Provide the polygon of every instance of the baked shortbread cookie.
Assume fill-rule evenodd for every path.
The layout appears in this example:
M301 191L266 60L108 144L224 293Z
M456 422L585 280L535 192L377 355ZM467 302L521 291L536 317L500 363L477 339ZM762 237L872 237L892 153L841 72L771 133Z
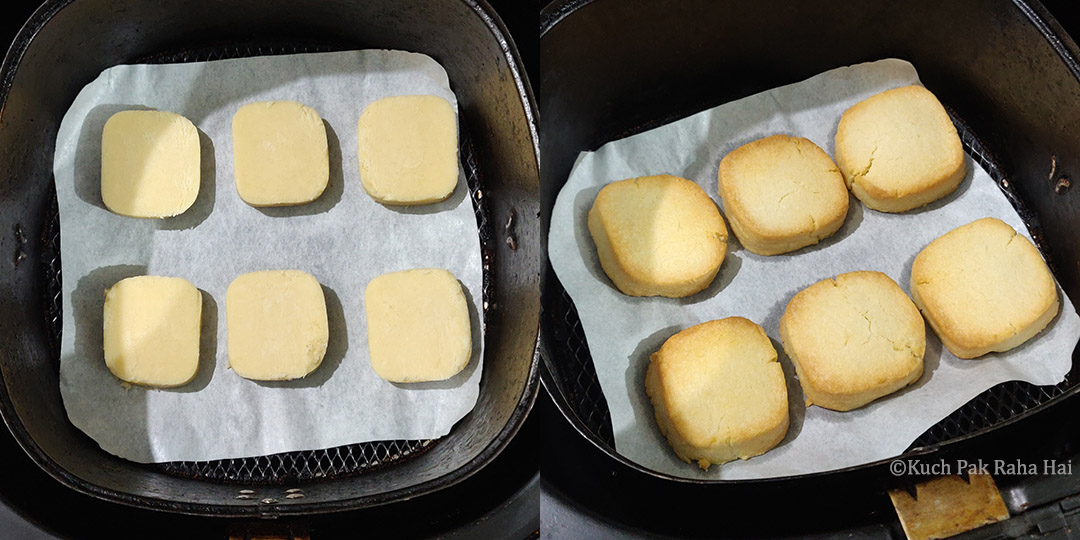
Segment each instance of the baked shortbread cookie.
M807 403L838 411L852 410L898 390L918 380L922 373L925 348L925 326L917 308L899 286L885 274L874 271L856 271L818 282L796 294L788 304L780 322L780 332L784 349L795 366Z
M650 296L685 297L705 289L715 277L726 253L727 230L715 203L696 182L669 175L659 175L617 181L607 185L598 194L588 214L588 227L597 249L602 268L619 290L630 296Z
M651 355L646 377L646 391L653 405L655 416L660 429L677 455L686 462L696 461L706 471L711 465L760 455L777 445L785 436L788 426L788 401L784 375L771 342L761 327L745 318L729 317L692 326L670 337L657 352Z
M1018 346L1037 334L1056 316L1059 306L1056 285L1050 272L1035 246L1006 223L994 218L983 218L953 230L933 241L915 257L911 275L912 298L933 329L951 353L960 358L973 358L995 351L1006 351Z
M836 162L853 194L871 209L887 212L901 212L920 207L952 193L964 178L966 170L963 148L955 127L942 105L931 92L920 86L908 86L882 92L858 103L845 111L839 123L835 139Z
M726 155L720 162L718 177L719 192L732 230L742 245L752 252L761 255L776 255L814 244L836 232L844 222L848 207L848 192L843 178L835 164L823 150L808 139L783 135L773 135L741 146Z

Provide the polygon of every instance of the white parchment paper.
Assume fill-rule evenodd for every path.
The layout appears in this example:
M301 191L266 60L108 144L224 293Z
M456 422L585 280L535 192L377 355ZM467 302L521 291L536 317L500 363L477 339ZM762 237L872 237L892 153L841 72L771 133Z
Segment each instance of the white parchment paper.
M482 369L482 272L477 226L463 173L451 198L435 205L395 208L378 204L363 191L358 172L356 128L361 110L372 101L392 95L423 94L442 96L458 109L444 69L428 56L398 51L366 50L166 65L123 65L108 69L81 91L62 121L57 138L54 167L61 226L63 309L60 386L69 419L110 453L138 462L208 460L320 448L374 440L435 438L446 434L476 403ZM467 290L473 326L473 356L463 372L444 382L398 385L381 380L370 368L362 294L369 280L382 273L418 267L439 267L451 270ZM270 269L299 269L312 273L324 287L331 335L323 365L303 380L257 383L237 376L228 367L224 296L229 283L242 273ZM105 367L102 350L102 311L105 289L124 277L143 274L184 277L204 292L201 366L193 382L176 390L125 388ZM184 114L201 130L202 186L196 204L180 216L163 220L130 219L105 210L100 195L100 138L104 122L117 110L151 108ZM238 197L233 176L231 118L243 104L266 100L295 100L314 108L326 120L331 176L326 192L311 205L257 210Z
M635 462L658 471L688 478L739 479L774 477L831 470L899 455L923 432L982 391L1004 381L1021 380L1040 385L1058 384L1070 369L1072 352L1080 338L1080 321L1070 300L1062 297L1062 310L1048 328L1017 350L961 361L947 352L928 326L924 375L915 385L853 412L841 413L804 405L804 397L780 343L779 320L790 298L802 288L837 274L864 269L885 272L907 291L914 256L935 238L956 227L985 216L996 216L1027 235L1021 219L987 173L968 157L968 175L955 193L922 209L897 215L869 210L853 197L844 227L823 242L787 255L762 257L741 248L732 234L728 254L714 283L702 293L683 299L635 298L621 294L603 273L587 228L587 212L602 185L630 177L668 173L694 180L718 203L717 170L720 159L735 147L771 134L784 133L809 138L832 156L836 126L843 112L855 103L884 90L919 82L916 71L907 61L884 60L827 71L810 79L732 102L581 154L554 206L548 247L551 265L576 305L604 395L610 408L617 451ZM658 430L643 383L649 356L671 335L694 324L738 314L761 324L779 352L788 383L791 425L781 445L762 456L712 467L708 473L677 459Z

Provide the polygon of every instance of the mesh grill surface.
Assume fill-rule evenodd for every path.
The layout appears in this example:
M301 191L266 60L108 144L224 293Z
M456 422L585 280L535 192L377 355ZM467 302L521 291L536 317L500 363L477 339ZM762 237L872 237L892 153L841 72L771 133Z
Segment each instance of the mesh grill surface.
M251 484L284 484L356 474L387 466L419 455L431 448L439 440L393 440L353 444L326 449L283 453L256 457L206 461L191 461L150 464L145 466L174 475L205 480ZM176 52L169 52L136 59L134 63L169 63L206 61L254 56L324 52L357 48L317 42L292 42L283 44L247 43L218 45ZM52 200L42 236L43 266L46 301L46 318L50 333L50 346L58 370L62 315L61 263L58 210L54 185L51 189ZM482 187L483 183L475 152L463 118L459 118L460 156L478 225L483 264L483 320L487 324L487 308L490 298L494 235Z

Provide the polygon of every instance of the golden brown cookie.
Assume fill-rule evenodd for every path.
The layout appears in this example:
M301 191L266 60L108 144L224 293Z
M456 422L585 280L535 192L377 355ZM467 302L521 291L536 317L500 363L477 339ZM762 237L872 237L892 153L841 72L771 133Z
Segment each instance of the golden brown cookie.
M847 110L840 120L835 138L836 162L853 194L871 209L887 212L901 212L920 207L952 193L964 178L966 170L963 148L955 127L944 108L931 92L920 86L907 86L882 92L856 104Z
M793 362L808 403L839 411L852 410L898 390L918 380L922 373L925 348L925 326L917 308L899 286L885 274L873 271L856 271L818 282L796 294L788 304L779 324L784 349Z
M606 185L598 194L588 214L588 227L595 244L602 267L619 290L630 296L651 296L684 297L705 289L717 274L726 253L727 230L715 204L699 185L689 180L669 175L660 175L623 180Z
M913 300L949 351L959 358L974 358L993 351L1006 351L1018 346L1037 334L1056 316L1059 308L1057 290L1053 277L1035 246L1006 223L994 218L983 218L953 230L933 241L917 255L912 266L911 287Z
M646 391L652 402L656 419L662 432L677 455L686 462L696 461L703 469L738 458L745 459L764 453L778 444L786 434L788 423L788 402L784 375L771 342L760 326L740 316L697 324L674 335L651 357L646 377Z
M789 252L813 244L835 233L843 223L848 210L848 192L838 168L824 151L808 139L783 135L773 135L741 146L726 155L719 165L718 186L732 230L742 245L752 252L761 255L774 255Z

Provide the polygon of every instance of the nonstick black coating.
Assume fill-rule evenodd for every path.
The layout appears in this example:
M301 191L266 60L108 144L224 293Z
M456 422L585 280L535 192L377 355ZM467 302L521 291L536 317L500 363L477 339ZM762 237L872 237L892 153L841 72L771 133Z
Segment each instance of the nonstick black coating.
M1060 179L1072 177L1080 165L1080 72L1077 68L1077 50L1039 6L1022 1L792 2L769 5L733 1L565 0L552 3L542 13L541 62L544 67L538 86L541 115L541 231L547 238L552 206L579 152L597 148L605 142L777 86L792 83L839 66L893 57L909 60L919 71L922 82L946 104L965 135L966 148L997 174L996 179L1021 212L1065 292L1077 299L1080 289L1080 194ZM693 505L692 497L734 499L742 506L800 499L811 508L844 494L838 486L851 485L850 493L866 493L858 487L895 485L906 480L890 477L883 462L802 477L743 482L686 480L656 473L624 459L612 449L610 425L582 335L570 302L548 263L542 277L541 351L544 386L573 429L592 443L604 459L583 455L581 459L611 471L602 477L611 493L643 492ZM1018 421L1075 394L1080 351L1073 349L1073 370L1063 385L1042 388L1007 382L966 406L920 439L908 455L932 459L959 451L976 452L994 429ZM999 458L1036 442L1028 440L992 448Z
M0 413L20 444L39 465L72 488L112 501L179 512L236 516L301 514L372 506L419 495L461 481L493 458L513 435L530 408L537 388L536 344L539 306L538 161L531 89L517 64L515 48L482 0L349 1L345 0L310 2L240 0L226 3L192 0L163 3L138 1L58 0L45 3L21 32L5 60L0 81L0 232L0 253L10 270L0 274L0 344ZM339 48L390 48L428 53L445 67L459 102L461 129L470 135L478 186L473 195L486 203L495 237L487 263L491 289L485 310L487 327L484 367L478 404L449 434L415 458L360 474L301 482L302 497L286 497L293 485L256 484L245 486L185 477L110 456L68 422L59 394L57 354L51 347L46 316L49 299L42 236L49 218L52 158L58 124L77 92L106 67L182 51L223 49L222 56L243 56L225 48L241 43L256 46L313 41L332 43Z

